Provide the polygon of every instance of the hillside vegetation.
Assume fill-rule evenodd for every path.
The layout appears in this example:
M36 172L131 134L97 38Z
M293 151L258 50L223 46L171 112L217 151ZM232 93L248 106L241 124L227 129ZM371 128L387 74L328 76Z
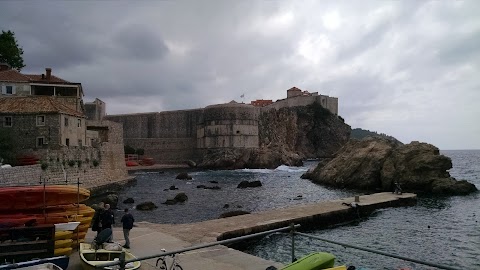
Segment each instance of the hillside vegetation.
M373 137L386 138L392 140L396 142L401 143L401 142L394 137L383 133L377 133L376 131L372 131L359 128L352 129L352 130L349 138L353 138L361 140L362 139L366 137Z

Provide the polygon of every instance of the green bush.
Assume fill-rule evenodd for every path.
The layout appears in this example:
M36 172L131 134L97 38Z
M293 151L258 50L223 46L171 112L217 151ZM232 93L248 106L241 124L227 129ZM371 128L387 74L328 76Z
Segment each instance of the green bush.
M139 155L144 155L144 149L139 148L139 149L136 150L136 154Z
M75 165L75 161L73 160L69 160L68 163L69 166L72 167Z
M48 164L44 161L42 161L41 164L41 168L44 172L48 167Z
M77 164L78 168L80 168L82 164L82 160L77 160Z
M95 159L92 161L94 167L97 167L99 165L99 161Z
M124 151L126 155L131 154L135 154L135 152L136 152L134 148L128 145L125 145L124 147Z

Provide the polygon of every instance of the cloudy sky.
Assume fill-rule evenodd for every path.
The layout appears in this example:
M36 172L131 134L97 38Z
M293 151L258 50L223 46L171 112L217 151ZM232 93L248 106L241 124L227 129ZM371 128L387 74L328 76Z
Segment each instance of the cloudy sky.
M431 143L442 149L480 149L480 2L444 1L272 1L191 1L0 1L0 29L14 31L19 43L24 48L25 73L43 73L45 67L51 67L55 75L72 82L81 82L84 87L86 101L93 101L96 97L106 102L108 114L190 109L237 100L247 102L257 99L281 99L286 97L286 90L293 86L339 98L339 114L352 126L389 134L406 143L415 140Z

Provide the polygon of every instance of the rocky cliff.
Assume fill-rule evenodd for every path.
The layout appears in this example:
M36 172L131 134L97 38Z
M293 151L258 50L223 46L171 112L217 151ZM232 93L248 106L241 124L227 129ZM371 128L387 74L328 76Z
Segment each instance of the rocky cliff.
M208 150L199 166L205 168L225 168L229 169L242 168L275 168L283 164L293 166L298 166L302 164L302 160L306 158L330 157L348 141L350 134L350 126L344 123L343 120L317 104L308 106L285 108L279 110L273 109L261 113L259 117L259 149L222 149Z
M430 144L417 142L403 145L397 142L384 138L377 138L369 137L362 140L351 140L339 150L335 158L321 161L314 170L306 173L301 177L310 179L314 182L342 188L372 190L393 191L395 182L398 182L404 191L454 195L467 194L477 190L474 185L464 180L458 181L450 175L448 171L452 166L451 158L439 154L438 148Z

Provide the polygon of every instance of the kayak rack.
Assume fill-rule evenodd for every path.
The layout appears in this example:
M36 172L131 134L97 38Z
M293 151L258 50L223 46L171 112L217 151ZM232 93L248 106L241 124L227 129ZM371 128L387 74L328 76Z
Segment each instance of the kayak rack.
M292 262L296 261L294 250L295 250L295 235L297 235L338 245L345 247L356 249L389 257L412 262L423 265L435 267L440 269L451 270L461 270L461 269L444 265L410 258L368 248L361 247L345 243L330 240L295 231L301 225L292 223L290 226L242 236L224 240L193 246L186 248L143 257L130 260L125 260L125 252L122 252L119 260L117 261L96 266L96 268L101 268L118 265L120 270L125 270L125 266L127 263L162 257L182 253L189 251L205 248L217 245L229 244L241 241L284 231L289 231L291 238L291 250Z

